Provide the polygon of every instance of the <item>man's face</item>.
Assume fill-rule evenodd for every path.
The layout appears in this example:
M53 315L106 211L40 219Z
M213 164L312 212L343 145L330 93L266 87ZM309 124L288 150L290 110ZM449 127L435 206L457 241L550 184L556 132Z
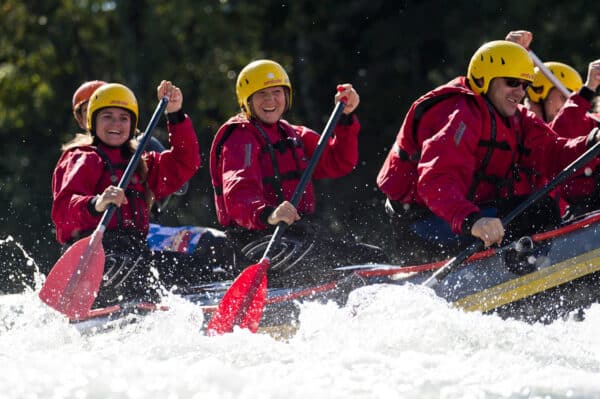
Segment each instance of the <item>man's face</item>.
M508 117L512 116L516 113L518 104L521 102L526 94L526 89L530 83L530 82L518 79L500 77L492 79L487 95L490 100L498 112L503 116Z

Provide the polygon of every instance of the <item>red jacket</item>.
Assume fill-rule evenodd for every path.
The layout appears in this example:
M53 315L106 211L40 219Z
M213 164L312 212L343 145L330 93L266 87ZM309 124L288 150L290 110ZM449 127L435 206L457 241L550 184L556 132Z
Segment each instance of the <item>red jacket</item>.
M51 216L56 228L56 238L61 243L65 243L89 233L98 226L101 216L90 208L90 200L110 185L117 185L129 160L124 158L119 148L114 148L99 144L99 152L91 146L85 146L69 149L62 154L55 168L52 181L53 199ZM199 144L190 119L187 116L183 122L176 124L168 124L169 138L172 148L162 153L146 152L143 157L148 167L147 183L154 196L159 200L174 192L193 176L200 166ZM127 228L139 229L145 236L149 226L149 212L145 198L145 186L141 183L138 174L135 172L127 189L128 204L121 205L106 229ZM107 156L111 166L107 165L101 153ZM114 172L117 180L110 180ZM110 167L114 169L112 173Z
M377 175L377 184L381 191L390 199L404 203L413 203L424 205L423 201L417 194L417 165L420 158L422 144L424 140L432 136L448 117L442 112L438 112L438 108L445 109L445 105L440 103L447 98L461 95L470 95L474 100L483 103L479 106L484 106L483 97L477 95L466 86L464 77L459 77L445 85L437 88L424 95L414 102L410 108L382 167ZM422 117L427 110L428 118L422 124ZM489 116L482 124L489 123Z
M266 218L270 212L284 200L290 200L304 170L318 143L319 135L308 127L292 125L283 119L274 125L266 125L255 120L248 121L244 116L237 115L222 125L213 140L210 157L210 170L212 182L215 192L215 203L218 220L222 226L238 225L251 230L261 230L267 228ZM338 124L314 171L313 179L342 177L352 171L358 160L358 135L360 127L358 120L353 116L350 125ZM299 213L312 214L315 210L315 197L313 185L309 183L297 207ZM275 158L274 163L264 134L271 144ZM280 178L278 182L273 179L275 175L274 164Z
M561 136L569 138L588 134L594 128L600 125L589 113L593 104L578 93L573 93L550 124L550 127ZM576 202L588 196L593 194L596 189L596 181L600 176L600 159L594 159L584 167L582 171L562 185L560 189L562 197L571 202Z
M417 163L417 182L402 182L403 176L396 178L406 187L416 183L416 194L413 189L411 202L423 204L449 224L455 233L461 233L465 217L480 211L479 204L513 196L530 194L547 177L553 177L588 147L587 136L569 140L560 137L532 113L520 106L516 115L506 120L502 118L485 98L469 91L463 76L433 91L434 95L455 94L446 96L421 116L417 132L417 139L422 142ZM405 121L405 125L410 125L411 121ZM401 138L395 142L404 143Z

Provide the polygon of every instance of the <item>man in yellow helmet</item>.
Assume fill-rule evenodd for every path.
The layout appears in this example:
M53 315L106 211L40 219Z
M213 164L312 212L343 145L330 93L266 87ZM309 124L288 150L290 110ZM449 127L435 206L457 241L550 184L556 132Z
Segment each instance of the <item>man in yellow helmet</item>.
M317 145L319 135L308 127L291 124L282 118L284 112L290 109L292 102L292 85L284 68L276 62L262 59L252 62L243 68L237 79L236 92L241 112L227 121L218 131L213 141L210 158L210 171L215 194L215 202L218 219L236 249L240 249L244 258L237 267L258 261L273 229L280 221L290 225L284 238L281 253L271 259L271 272L283 272L288 278L287 283L301 283L317 277L315 270L382 259L380 250L348 240L326 246L325 252L317 248L325 242L331 243L330 233L317 234L319 226L309 221L316 208L314 186L310 183L296 208L289 201ZM351 84L340 84L333 99L336 103L343 97L347 100L343 114L314 172L315 179L342 177L351 172L358 161L358 137L360 126L354 112L359 103L359 96ZM376 249L377 255L369 256ZM291 275L297 272L305 276Z
M414 248L426 248L426 255L443 258L465 245L465 237L473 236L482 240L486 246L501 243L506 234L500 219L532 192L545 177L553 177L596 141L595 131L586 136L570 139L560 138L543 122L525 109L521 103L534 77L534 67L527 51L517 43L501 40L485 43L471 57L466 76L459 77L419 98L410 108L389 154L378 176L377 183L388 198L386 209L391 216L402 252L398 255L407 258L423 256ZM560 214L554 200L549 197L539 201L509 226L509 238L553 226L560 221Z

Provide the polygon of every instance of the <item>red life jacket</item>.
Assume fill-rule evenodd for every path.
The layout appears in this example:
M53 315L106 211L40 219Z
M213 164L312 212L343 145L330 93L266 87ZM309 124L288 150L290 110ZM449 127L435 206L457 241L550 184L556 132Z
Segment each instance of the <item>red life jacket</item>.
M302 139L291 125L285 120L278 121L278 129L280 133L280 139L274 143L269 138L267 134L259 124L239 116L232 118L219 129L212 142L210 157L210 167L211 181L213 186L216 211L219 223L224 226L234 224L228 212L223 195L223 180L221 164L221 157L224 144L236 128L240 127L250 130L261 145L261 155L260 165L249 165L250 168L259 168L265 190L264 194L270 206L276 207L280 202L291 199L291 194L297 185L306 166L307 161ZM309 184L297 208L301 213L313 213L315 209L315 196L312 183Z
M61 243L66 243L89 234L97 226L100 216L92 214L88 208L89 199L96 193L101 193L110 185L117 185L124 172L128 160L123 157L119 149L99 149L93 146L82 146L65 151L59 160L54 172L52 187L54 200L52 206L52 218L56 228L56 238ZM126 193L129 202L118 208L116 213L107 226L107 230L122 229L136 229L146 234L149 224L149 218L145 194L146 190L145 186L140 180L139 176L136 172L131 180Z
M147 231L149 226L149 217L148 204L146 200L146 186L142 183L138 174L135 172L125 191L128 203L116 208L115 216L118 228L132 228L143 231ZM101 192L110 185L117 186L128 164L129 160L123 158L120 162L112 162L106 153L99 147L90 147L101 157L104 163L104 172L97 185L98 192Z
M498 197L506 197L530 191L533 184L531 178L521 179L521 173L530 177L534 171L526 170L515 170L510 176L496 176L486 173L486 168L492 156L495 151L503 151L512 152L512 148L506 141L496 141L497 124L496 119L496 112L491 104L485 97L474 93L467 85L465 77L458 77L447 84L434 89L418 99L410 108L398 133L395 141L377 177L377 183L380 189L389 199L405 203L410 203L425 206L424 202L417 193L417 183L418 179L417 166L421 156L421 148L424 141L437 133L436 127L442 125L447 117L444 113L435 114L437 105L454 96L468 96L476 107L487 112L481 112L481 129L488 134L478 142L478 146L486 149L481 166L477 171L469 190L467 197L474 199L481 183L495 186L499 193ZM529 150L522 146L522 137L518 137L517 152L521 154L528 154ZM428 119L433 118L433 123L428 121L427 126L421 126L421 119L427 111Z

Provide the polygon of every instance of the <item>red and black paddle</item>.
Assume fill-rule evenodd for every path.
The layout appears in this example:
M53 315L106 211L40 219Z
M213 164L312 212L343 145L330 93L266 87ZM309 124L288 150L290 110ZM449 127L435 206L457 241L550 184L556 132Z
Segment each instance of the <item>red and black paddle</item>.
M104 232L116 209L115 205L111 203L105 211L97 227L91 235L78 241L68 248L55 264L48 275L40 291L39 296L43 302L72 319L85 318L91 308L99 290L104 270L105 255L102 240ZM145 131L133 156L129 162L118 185L119 188L125 189L128 185L154 128L168 104L169 99L165 96L160 101Z
M234 281L221 300L216 311L212 316L207 327L207 333L211 335L227 333L232 331L235 325L256 332L259 326L265 304L267 291L267 271L270 266L269 254L274 245L279 242L287 226L286 222L279 222L271 238L262 258L259 262L244 269ZM316 149L296 188L290 201L292 205L297 206L302 196L325 147L338 121L345 106L343 98L336 105L321 135Z

